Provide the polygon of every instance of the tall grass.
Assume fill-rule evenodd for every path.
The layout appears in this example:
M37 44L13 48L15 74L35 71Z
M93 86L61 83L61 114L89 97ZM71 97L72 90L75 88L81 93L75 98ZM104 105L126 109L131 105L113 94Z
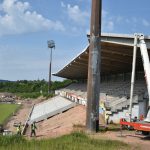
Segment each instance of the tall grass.
M0 150L113 150L128 149L129 147L128 145L118 141L105 140L101 140L93 139L82 133L76 133L78 132L67 135L57 138L53 139L41 140L33 140L35 139L28 141L21 137L11 136L13 137L0 137Z

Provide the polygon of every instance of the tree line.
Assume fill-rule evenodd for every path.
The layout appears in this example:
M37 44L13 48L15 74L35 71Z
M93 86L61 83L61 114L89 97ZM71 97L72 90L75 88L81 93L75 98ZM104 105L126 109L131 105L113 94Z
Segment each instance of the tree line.
M23 93L27 95L28 92L28 95L34 95L34 94L36 95L32 97L36 97L40 95L41 94L46 94L47 96L48 88L48 83L47 81L43 79L44 80L36 80L32 81L26 80L10 81L4 82L0 82L0 92L4 92L17 93L23 94ZM52 81L51 86L51 91L55 91L57 89L62 88L67 86L73 82L72 80L65 80L61 81Z

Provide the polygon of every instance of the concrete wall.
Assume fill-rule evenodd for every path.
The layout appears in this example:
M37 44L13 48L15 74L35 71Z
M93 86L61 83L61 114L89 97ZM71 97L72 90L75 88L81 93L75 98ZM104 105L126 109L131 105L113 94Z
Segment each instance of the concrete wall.
M124 111L120 111L116 113L114 113L114 114L109 116L109 123L112 122L118 124L119 124L121 118L124 118L129 119L129 109L127 108L125 109L122 110ZM132 118L133 118L138 115L136 114L139 114L139 105L137 104L133 106L132 111Z

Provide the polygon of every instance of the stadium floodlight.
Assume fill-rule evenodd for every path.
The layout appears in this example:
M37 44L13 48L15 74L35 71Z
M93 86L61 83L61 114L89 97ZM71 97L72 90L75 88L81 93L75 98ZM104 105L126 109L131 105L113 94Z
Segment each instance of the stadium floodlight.
M47 40L48 48L52 48L50 49L54 48L55 50L55 42L53 40L49 40L48 42Z
M54 48L55 50L55 42L53 40L49 40L48 42L47 40L48 48L50 48L50 58L49 71L49 76L48 89L48 93L50 93L51 83L51 73L52 59L52 49Z

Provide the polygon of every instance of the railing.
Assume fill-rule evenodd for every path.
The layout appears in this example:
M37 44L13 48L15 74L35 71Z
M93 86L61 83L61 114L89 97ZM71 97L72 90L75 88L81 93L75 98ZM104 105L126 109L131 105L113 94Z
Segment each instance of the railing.
M26 121L22 131L22 135L24 135L28 126L28 122L30 118L34 108L34 105L33 105L29 114Z

